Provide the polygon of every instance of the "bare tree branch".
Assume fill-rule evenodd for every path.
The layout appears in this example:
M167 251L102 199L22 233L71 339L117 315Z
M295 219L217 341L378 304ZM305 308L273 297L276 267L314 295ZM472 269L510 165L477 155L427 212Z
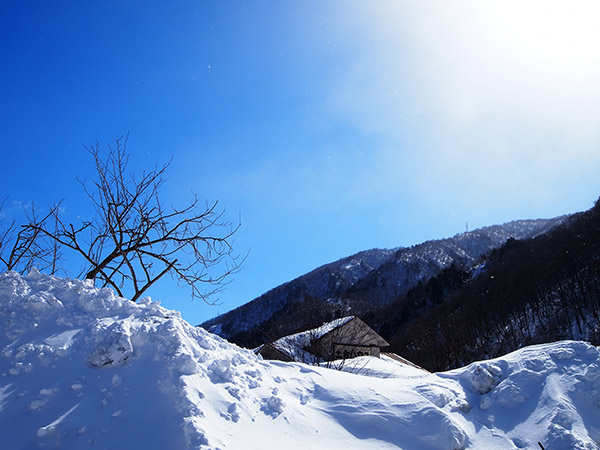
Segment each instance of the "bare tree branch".
M233 254L232 240L240 225L224 220L224 211L219 210L217 201L202 208L197 196L193 195L189 204L181 209L171 206L166 210L159 197L159 192L165 180L165 173L171 161L146 172L137 177L128 170L129 156L126 150L127 138L121 139L103 155L98 144L85 148L94 160L97 178L90 184L78 178L96 213L92 220L76 225L61 220L58 207L53 207L50 217L56 226L51 230L45 224L31 223L25 228L30 232L53 239L56 244L73 250L83 258L86 264L85 279L98 280L103 286L111 286L121 295L125 286L131 294L130 299L135 301L160 279L168 273L182 285L190 288L192 297L200 298L208 303L210 297L228 283L231 275L239 271L242 260Z
M16 219L11 220L7 225L0 217L0 263L3 270L13 270L23 273L29 272L34 266L40 270L48 270L52 275L59 271L58 263L63 255L52 239L48 239L46 235L39 230L40 226L49 227L55 224L47 224L52 215L52 211L43 217L39 217L39 211L32 202L30 208L23 206L23 215L28 225L17 225ZM0 214L4 208L6 198L0 205Z

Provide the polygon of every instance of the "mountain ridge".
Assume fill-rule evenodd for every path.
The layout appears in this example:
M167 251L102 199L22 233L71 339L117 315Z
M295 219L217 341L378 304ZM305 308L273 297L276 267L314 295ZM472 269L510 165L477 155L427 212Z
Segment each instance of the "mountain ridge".
M531 239L513 240L490 252L479 266L466 270L455 267L440 273L429 281L418 285L408 293L365 318L391 345L391 349L423 367L433 371L457 367L464 361L483 360L489 355L498 355L529 345L552 342L567 338L587 341L595 345L600 345L600 198L590 210L572 215L559 226Z
M400 247L393 249L374 249L366 250L318 267L307 273L272 289L253 300L231 311L204 322L201 326L237 344L251 347L296 331L300 328L347 313L363 313L370 307L378 307L390 302L413 287L420 281L425 281L455 263L463 267L472 267L483 254L501 246L510 238L525 239L544 233L570 217L565 215L549 219L531 219L511 221L501 225L493 225L458 234L450 238L427 241L410 247Z

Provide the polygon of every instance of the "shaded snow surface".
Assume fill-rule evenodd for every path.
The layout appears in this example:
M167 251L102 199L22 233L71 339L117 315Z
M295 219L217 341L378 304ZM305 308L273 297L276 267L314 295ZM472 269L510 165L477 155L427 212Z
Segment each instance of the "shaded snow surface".
M182 320L180 315L146 299L138 304L116 297L111 290L94 288L83 282L52 277L33 272L24 278L12 272L0 275L0 449L64 448L241 449L465 449L537 449L538 440L549 450L596 449L600 440L600 359L598 349L583 342L563 342L526 348L495 360L477 363L446 373L430 374L380 359L370 372L379 378L292 363L262 361L254 355Z

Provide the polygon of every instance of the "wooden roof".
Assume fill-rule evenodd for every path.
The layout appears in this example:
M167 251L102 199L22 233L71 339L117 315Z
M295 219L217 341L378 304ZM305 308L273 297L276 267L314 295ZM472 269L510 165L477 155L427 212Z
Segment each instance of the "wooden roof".
M326 339L330 335L337 344L361 345L368 346L386 347L391 345L363 321L359 317L351 316L343 319L338 319L339 323L336 326L329 329L319 337L319 340Z

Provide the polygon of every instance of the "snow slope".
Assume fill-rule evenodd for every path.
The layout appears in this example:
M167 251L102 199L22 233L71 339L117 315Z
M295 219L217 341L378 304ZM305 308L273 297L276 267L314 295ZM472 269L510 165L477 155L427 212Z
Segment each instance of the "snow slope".
M62 448L243 449L407 449L535 449L539 440L548 450L600 448L600 350L586 343L569 341L526 348L506 356L445 373L430 374L383 359L373 362L377 378L293 363L268 362L180 319L180 315L146 299L136 304L115 296L111 290L94 288L84 282L46 276L34 271L25 277L12 273L0 274L0 449Z

